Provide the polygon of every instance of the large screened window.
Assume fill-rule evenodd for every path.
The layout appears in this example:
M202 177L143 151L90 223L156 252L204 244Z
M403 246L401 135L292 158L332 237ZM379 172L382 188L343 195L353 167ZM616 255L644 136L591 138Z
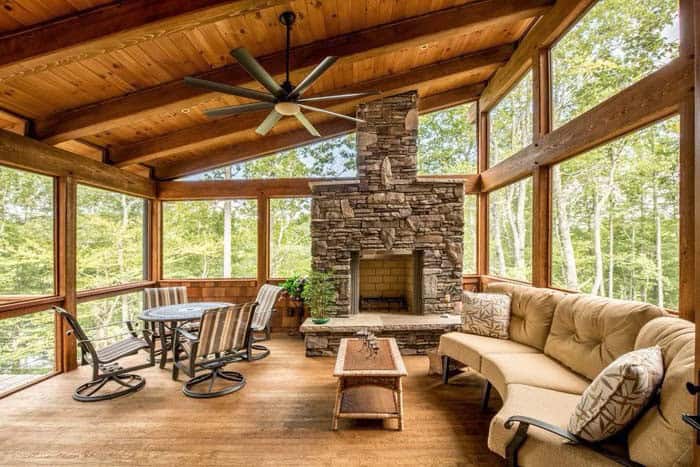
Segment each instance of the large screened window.
M146 225L146 201L140 198L87 186L79 185L77 191L77 286L79 290L99 288L139 281L146 277L145 265Z
M257 273L257 200L208 200L206 201L179 201L163 203L163 276L168 279L247 278L255 278Z
M419 116L418 139L418 151L417 158L419 174L441 175L446 174L469 174L476 173L477 163L476 103L469 103Z
M143 309L143 291L138 291L117 296L99 299L78 304L77 313L82 327L88 330L88 337L92 339L101 339L95 343L96 347L100 348L125 338L122 334L126 333L125 321L132 321L139 324L138 316Z
M354 133L347 135L329 139L256 159L184 178L183 180L239 179L247 179L325 177L356 177L356 139Z
M0 166L0 303L15 301L37 296L54 294L54 180L50 177Z
M463 255L463 274L475 274L477 269L476 264L477 245L476 241L477 233L477 197L474 195L466 195L464 202L464 232Z
M53 311L49 310L0 320L0 394L34 380L39 377L55 372L55 315Z
M679 271L679 215L678 206L679 184L679 119L675 117L634 133L555 166L552 174L553 202L553 259L552 282L556 287L611 297L649 302L676 309L678 303Z
M532 180L529 178L489 193L489 274L530 282L531 278L532 242Z
M530 69L499 103L489 112L489 144L488 157L489 167L493 166L531 144L533 140L533 121L532 72Z
M309 273L311 266L310 205L311 207L311 198L287 198L283 199L270 199L270 275L275 278L285 278L297 275L305 275Z
M553 101L553 126L557 127L588 110L676 57L679 47L678 0L599 0L585 15L551 50L552 95Z

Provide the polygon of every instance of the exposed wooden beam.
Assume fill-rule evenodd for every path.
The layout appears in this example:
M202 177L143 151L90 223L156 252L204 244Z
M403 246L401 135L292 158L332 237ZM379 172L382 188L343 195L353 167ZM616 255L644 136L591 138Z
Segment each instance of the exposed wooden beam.
M586 11L596 0L558 0L555 4L535 25L518 46L513 56L506 65L499 69L490 81L480 100L480 107L482 111L489 111L498 101L520 78L525 71L531 66L533 57L538 49L548 47Z
M269 111L265 110L223 119L217 119L207 123L190 127L158 137L145 140L131 145L112 148L109 155L110 162L118 166L147 162L176 153L192 150L204 142L208 145L214 145L219 139L222 144L235 133L252 129L258 126ZM513 46L509 45L472 54L465 55L419 68L405 73L359 83L345 88L323 93L324 94L343 94L377 89L382 91L383 95L393 95L412 89L419 84L454 74L470 71L477 73L481 70L492 73L494 67L507 61L513 50ZM343 113L346 109L355 107L360 102L379 98L382 96L371 96L365 99L341 102L320 103L319 107ZM474 92L477 96L483 89L483 84L474 86Z
M0 36L0 82L19 76L24 76L118 50L161 37L181 32L236 16L287 3L283 0L124 0L100 6L26 29Z
M303 128L274 136L269 136L240 144L226 145L211 151L204 156L186 159L154 169L154 178L161 180L170 180L206 170L237 162L248 160L322 140L314 137ZM475 85L419 99L419 112L427 112L444 108L452 104L462 103L478 98L478 92L482 87ZM338 118L315 124L321 134L327 139L349 133L355 130L356 123Z
M227 180L179 181L166 181L158 183L159 201L166 201L256 198L262 195L268 197L293 196L308 196L312 194L309 184L311 182L340 182L353 179L347 178L281 178L277 179ZM433 179L438 180L448 178L453 179L457 178L465 180L465 192L473 193L477 189L478 181L478 175L465 175L463 176L421 176L420 179Z
M354 62L424 44L458 34L465 34L501 23L540 16L549 8L553 0L484 0L342 35L293 48L290 55L291 61L296 70L304 70L315 65L327 55L341 56L339 62ZM154 113L178 112L192 107L209 99L212 94L203 90L187 87L181 79L127 95L99 102L60 113L36 122L35 128L37 137L52 144L68 139L80 138L142 119ZM197 75L201 78L236 85L244 85L252 82L249 76L237 63ZM258 58L260 64L274 76L280 76L284 71L284 50Z
M482 190L489 191L502 187L527 176L538 166L556 164L590 149L677 112L681 103L693 90L693 63L682 57L677 59L583 114L542 137L539 142L526 147L514 155L482 173Z
M29 121L26 119L7 111L0 109L0 128L21 135L26 135L28 131L29 125Z
M32 139L0 129L0 164L53 176L64 177L70 176L80 182L124 193L150 198L154 198L156 194L156 187L153 181L112 166L50 146Z
M106 149L104 148L82 140L69 140L57 144L56 147L100 162L106 162Z

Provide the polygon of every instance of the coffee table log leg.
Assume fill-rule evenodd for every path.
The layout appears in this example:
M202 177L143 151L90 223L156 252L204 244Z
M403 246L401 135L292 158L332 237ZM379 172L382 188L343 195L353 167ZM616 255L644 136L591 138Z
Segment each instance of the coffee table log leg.
M336 397L333 416L332 423L332 430L337 432L338 428L338 416L340 411L341 405L342 395L343 389L342 378L339 378L337 385Z
M402 383L401 378L398 378L397 388L398 404L397 402L399 416L398 421L399 431L403 431L404 426L403 417L403 396Z

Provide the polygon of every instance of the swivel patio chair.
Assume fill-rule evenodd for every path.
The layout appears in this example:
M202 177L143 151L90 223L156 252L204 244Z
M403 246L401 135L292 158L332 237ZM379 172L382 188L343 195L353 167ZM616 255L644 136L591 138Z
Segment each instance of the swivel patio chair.
M283 289L280 287L269 284L264 284L259 290L256 299L257 307L254 315L251 327L252 332L247 346L248 346L246 357L247 361L259 360L268 356L271 352L266 346L255 343L262 341L269 340L271 335L270 323L274 307ZM264 331L265 337L255 337L255 333L259 333ZM254 353L255 350L259 351Z
M93 371L92 380L79 386L72 395L73 399L82 402L90 402L114 399L137 391L144 387L146 382L145 378L129 372L154 366L153 341L149 335L151 331L143 329L143 338L139 337L132 322L115 323L106 326L87 329L82 328L75 317L62 308L54 307L55 311L67 322L71 329L67 331L67 335L74 335L82 351L83 362L88 362L92 365ZM119 335L101 338L89 339L85 331L108 328L120 324L126 325L127 331ZM150 355L149 362L127 367L120 366L117 361L125 357L136 354L140 350L148 350ZM94 346L94 342L117 338L124 337L126 338L97 350ZM97 393L111 381L124 388L106 393Z
M145 288L143 306L144 310L157 307L184 303L188 303L187 292L187 288L183 286L177 287ZM160 342L161 337L158 324L150 321L149 326L154 342ZM169 345L172 343L172 329L166 325L164 328L164 336ZM156 356L167 355L167 349L160 349L155 351ZM196 331L196 324L192 322L191 329Z
M183 327L176 328L173 339L173 363L172 379L177 380L180 369L191 378L183 386L183 394L195 398L214 398L235 392L245 387L245 378L240 372L224 370L225 365L243 360L251 330L251 322L256 306L255 302L241 305L232 305L206 311L201 317L199 334L195 334ZM234 383L222 389L213 391L217 377ZM195 386L209 381L207 390L198 390ZM198 371L206 371L206 373L196 376ZM187 357L181 360L181 354Z

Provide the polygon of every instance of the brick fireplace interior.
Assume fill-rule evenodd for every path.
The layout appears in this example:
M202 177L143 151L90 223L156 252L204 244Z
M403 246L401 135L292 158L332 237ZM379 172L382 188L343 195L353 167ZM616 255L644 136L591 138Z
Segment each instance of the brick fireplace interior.
M422 251L411 254L398 255L386 254L365 257L355 254L351 260L351 293L353 300L351 312L384 312L422 314Z

